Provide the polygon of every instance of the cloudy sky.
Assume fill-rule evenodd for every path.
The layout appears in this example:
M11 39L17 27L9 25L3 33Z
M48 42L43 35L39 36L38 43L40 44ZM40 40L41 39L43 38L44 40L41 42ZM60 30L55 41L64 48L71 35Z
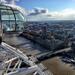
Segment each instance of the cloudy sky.
M13 5L14 3L14 1L16 1L16 4L20 6L21 6L29 11L28 16L27 18L31 20L75 20L75 0L11 0L5 0L8 1L10 4L10 1L12 1Z

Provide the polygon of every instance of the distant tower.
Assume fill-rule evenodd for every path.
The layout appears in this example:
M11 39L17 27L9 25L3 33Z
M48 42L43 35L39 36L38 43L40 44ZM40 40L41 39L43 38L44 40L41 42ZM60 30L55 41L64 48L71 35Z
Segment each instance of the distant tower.
M42 26L42 37L43 39L47 39L47 29L45 25L43 28Z
M69 37L69 32L67 31L65 31L65 35L64 42L65 47L67 47L70 41L68 35Z

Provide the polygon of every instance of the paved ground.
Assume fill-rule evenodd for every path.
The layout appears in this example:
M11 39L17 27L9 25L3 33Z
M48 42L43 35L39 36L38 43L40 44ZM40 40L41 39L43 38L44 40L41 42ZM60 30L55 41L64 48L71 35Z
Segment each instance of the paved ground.
M8 44L18 48L22 51L27 54L30 54L35 55L45 51L47 50L43 48L42 47L37 45L38 44L35 44L24 38L20 37L15 37L14 35L10 36L11 35L5 35L5 37L4 42L5 40L7 44L8 42Z

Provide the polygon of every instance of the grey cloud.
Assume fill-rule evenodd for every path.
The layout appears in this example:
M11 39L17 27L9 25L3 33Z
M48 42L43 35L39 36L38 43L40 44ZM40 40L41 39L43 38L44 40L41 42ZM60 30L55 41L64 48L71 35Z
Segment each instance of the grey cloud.
M48 9L40 8L35 8L34 7L33 12L30 13L29 16L39 15L42 14L46 14L48 11Z

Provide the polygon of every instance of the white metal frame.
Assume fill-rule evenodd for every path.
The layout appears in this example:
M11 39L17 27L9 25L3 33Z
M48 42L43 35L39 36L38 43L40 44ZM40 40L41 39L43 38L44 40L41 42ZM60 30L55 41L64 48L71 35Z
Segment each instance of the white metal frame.
M2 75L26 75L32 73L34 74L32 75L37 75L37 73L40 75L54 75L52 73L48 74L43 71L40 67L31 60L24 54L18 49L15 48L3 42L2 45L4 46L11 51L16 54L17 57L15 57L5 62L4 63L5 69ZM23 62L28 65L31 67L28 67L20 68L20 66L22 62ZM15 63L13 68L11 68L9 67L13 64L10 64L15 60L17 59L17 62ZM17 67L17 68L16 69L16 67ZM8 73L8 71L9 71L9 72Z

